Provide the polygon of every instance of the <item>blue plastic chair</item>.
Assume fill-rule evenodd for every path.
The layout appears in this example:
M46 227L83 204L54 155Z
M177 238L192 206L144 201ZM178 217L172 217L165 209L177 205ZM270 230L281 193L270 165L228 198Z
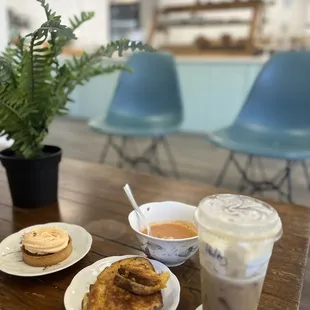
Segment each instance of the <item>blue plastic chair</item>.
M170 54L162 53L134 53L126 64L133 69L135 73L123 72L121 73L113 99L106 116L96 118L90 121L89 125L94 130L101 133L107 134L108 138L102 152L100 161L104 162L111 146L118 153L119 157L119 162L118 164L121 168L125 162L134 167L142 162L146 163L154 171L161 174L164 174L156 161L157 151L161 144L165 149L175 174L178 175L175 161L168 144L165 136L179 130L183 119L183 111L178 79L175 63L173 58ZM126 152L126 145L129 139L136 137L147 137L152 139L151 144L141 155L134 157L129 156ZM120 146L116 144L113 139L116 135L122 137L122 142Z
M292 201L292 191L291 174L292 168L297 162L301 162L310 191L309 175L306 163L306 159L310 158L310 52L281 52L273 55L263 68L255 82L240 113L232 125L209 135L209 140L218 146L231 151L216 182L216 186L220 186L230 164L233 163L240 173L242 178L239 190L251 189L251 194L268 190L277 190L280 197L286 197L288 201ZM265 175L260 157L266 157L285 160L286 164L284 170L280 172L273 178L268 180ZM252 166L254 159L258 160L263 180L259 181L252 180L249 176L249 170ZM235 153L242 153L248 155L247 163L243 168L236 158ZM286 193L282 189L286 182L287 188Z

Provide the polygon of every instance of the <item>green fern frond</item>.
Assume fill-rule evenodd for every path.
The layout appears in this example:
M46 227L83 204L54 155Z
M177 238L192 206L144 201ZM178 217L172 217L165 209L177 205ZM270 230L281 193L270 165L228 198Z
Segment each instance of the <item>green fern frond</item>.
M154 49L148 45L140 42L131 41L127 39L122 39L117 41L112 42L105 47L104 46L100 47L97 51L91 54L85 52L78 58L73 56L72 60L67 60L65 64L67 70L69 70L74 82L67 82L67 97L68 97L76 85L82 85L89 81L93 77L102 74L112 73L116 71L123 70L127 71L132 72L132 70L126 66L121 64L117 64L105 67L101 63L105 57L110 59L116 51L120 57L125 51L129 50L134 51L136 50L152 52Z
M92 66L97 63L102 61L105 58L103 57L110 58L114 55L113 54L117 52L119 56L123 56L123 53L128 50L134 51L138 50L151 52L155 50L148 45L140 42L131 41L127 39L123 39L113 42L112 42L105 47L104 46L100 47L97 51L92 54L89 54L85 52L82 54L80 58L73 57L73 60L65 62L69 69L74 72L78 71L79 73L87 68ZM124 70L123 68L119 70Z
M20 37L19 43L16 45L9 45L2 54L2 56L5 60L11 67L12 72L13 76L13 79L17 79L15 77L19 75L21 63L22 63L23 57L24 39Z
M13 78L11 66L9 62L7 62L5 57L0 57L0 85L3 84L9 84L12 80Z
M34 32L33 33L29 33L26 37L30 37L35 38L36 42L35 45L40 45L44 42L45 42L49 33L52 33L57 36L63 36L70 40L72 39L76 39L76 37L72 29L66 26L61 24L61 20L56 19L52 19L42 24L41 27Z
M69 19L69 22L71 26L71 29L74 31L81 26L81 25L90 20L95 16L95 13L93 12L81 12L80 16L79 17L75 15L72 19Z
M33 145L35 138L41 135L31 126L31 123L29 121L32 112L31 109L25 109L26 100L14 86L12 84L0 87L0 132L5 132L10 139L14 139L14 149L17 153L22 155L27 158L34 156L38 148ZM25 152L21 152L21 148L25 148Z
M10 98L10 104L9 104L2 99L4 98L1 98L1 100L0 105L2 109L7 110L6 112L13 115L17 120L19 122L25 123L25 121L21 115L19 114L18 110L13 107L12 108L11 101L12 101ZM6 119L7 115L4 116L6 117L1 120L4 121Z
M95 52L90 54L84 53L79 57L72 57L71 60L66 60L60 67L58 57L64 45L76 38L73 31L94 16L94 12L84 12L70 20L70 26L68 27L62 24L61 17L52 10L46 0L37 0L45 10L46 21L36 30L25 37L20 39L20 43L16 46L8 46L4 53L0 56L0 136L6 135L15 141L12 148L17 154L27 158L33 158L41 155L41 151L44 139L48 132L48 127L56 115L63 115L69 113L66 104L71 101L70 96L77 85L83 85L93 77L102 74L112 73L120 70L133 71L124 64L114 64L105 66L103 62L104 58L111 58L115 52L121 57L125 51L154 51L151 47L140 42L133 42L126 39L122 39L101 47ZM26 43L25 38L29 38ZM50 44L45 45L46 41Z
M53 20L50 20L41 25L39 31L43 33L46 31L50 32L48 33L53 33L57 35L58 36L63 36L70 40L73 39L77 39L72 29L64 25L61 25L61 21L56 19L51 19Z
M99 52L101 56L111 58L115 52L118 52L118 57L122 57L124 52L130 50L133 52L137 50L142 51L150 52L154 52L155 50L150 46L139 41L131 41L125 38L109 43L105 48L103 46Z
M95 14L94 12L82 12L79 17L75 15L72 19L69 19L70 27L71 28L73 32L83 24L93 18ZM57 40L57 46L59 47L59 51L61 51L61 48L65 46L70 40L70 39L64 36L60 36ZM54 43L52 41L48 43Z
M133 73L133 69L125 65L121 64L112 64L114 65L106 66L102 66L95 67L92 69L94 69L92 73L93 76L100 75L104 74L113 73L117 71L126 71L130 73Z
M55 11L54 13L51 8L50 9L48 2L47 4L45 0L37 0L37 2L39 2L44 9L47 20L51 20L56 19L60 20L61 18L61 16L57 15Z

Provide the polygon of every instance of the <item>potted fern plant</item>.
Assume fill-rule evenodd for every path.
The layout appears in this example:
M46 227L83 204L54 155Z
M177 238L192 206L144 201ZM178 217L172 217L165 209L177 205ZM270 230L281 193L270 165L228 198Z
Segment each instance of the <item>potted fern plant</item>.
M115 52L121 57L124 51L130 50L153 51L150 47L139 42L132 42L126 39L122 39L101 47L91 54L85 52L79 57L75 57L60 63L59 56L64 48L71 40L76 39L74 32L79 27L95 15L91 12L84 12L70 20L70 26L63 25L61 17L51 10L46 0L37 0L45 10L46 21L35 31L20 39L17 45L9 45L5 51L0 57L0 136L4 136L14 141L12 147L0 152L0 159L6 171L14 206L21 207L35 207L49 205L57 201L58 177L58 168L62 153L60 147L44 145L44 139L48 133L48 129L55 116L67 114L66 104L70 101L70 95L77 85L82 85L95 76L121 70L131 70L123 64L103 65L103 58L111 58Z

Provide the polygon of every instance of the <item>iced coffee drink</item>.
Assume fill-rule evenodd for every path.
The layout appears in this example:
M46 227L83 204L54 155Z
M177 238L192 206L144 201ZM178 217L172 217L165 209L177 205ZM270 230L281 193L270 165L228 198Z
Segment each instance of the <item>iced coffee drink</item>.
M257 199L239 195L224 194L207 197L201 202L195 213L195 219L198 228L200 244L200 261L201 269L203 310L257 310L266 273L273 248L274 242L282 236L282 224L277 212L269 205Z

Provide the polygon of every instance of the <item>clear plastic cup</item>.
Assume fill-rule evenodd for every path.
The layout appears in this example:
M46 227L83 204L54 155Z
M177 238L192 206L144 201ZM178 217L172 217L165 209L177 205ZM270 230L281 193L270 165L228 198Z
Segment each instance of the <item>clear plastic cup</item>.
M274 243L282 237L282 224L277 211L265 202L247 196L228 194L208 196L201 201L195 213L195 220L198 230L200 246L200 257L202 288L202 296L203 310L257 310L264 281L270 258L272 254Z

